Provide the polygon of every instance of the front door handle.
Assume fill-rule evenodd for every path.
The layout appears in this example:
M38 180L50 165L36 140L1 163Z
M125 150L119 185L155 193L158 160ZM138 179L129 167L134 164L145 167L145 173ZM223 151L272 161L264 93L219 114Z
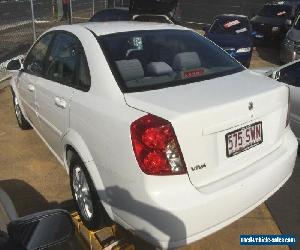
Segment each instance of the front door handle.
M31 84L29 84L27 88L29 90L27 91L34 92L35 91L35 87Z
M55 103L56 106L60 108L65 109L67 107L67 103L64 99L59 97L55 97L54 99Z

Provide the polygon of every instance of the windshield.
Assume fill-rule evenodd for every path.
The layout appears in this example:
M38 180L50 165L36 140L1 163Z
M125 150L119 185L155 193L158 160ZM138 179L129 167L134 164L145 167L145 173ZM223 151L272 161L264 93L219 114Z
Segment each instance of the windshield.
M264 17L272 17L283 18L287 18L291 15L292 9L292 7L284 5L265 5L259 13L258 15Z
M249 35L250 30L249 21L245 18L238 18L234 17L232 18L217 18L212 25L209 32L212 33L222 34L241 35Z
M118 33L99 37L98 39L117 82L123 92L135 92L180 85L214 78L238 72L244 70L242 66L226 53L207 39L199 35L192 31L184 30L158 30L154 31L141 31Z

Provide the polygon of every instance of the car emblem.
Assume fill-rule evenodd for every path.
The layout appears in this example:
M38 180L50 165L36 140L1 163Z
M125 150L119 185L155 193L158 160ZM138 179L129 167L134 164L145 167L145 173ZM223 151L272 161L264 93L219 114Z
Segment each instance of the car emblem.
M252 111L254 107L253 102L249 102L249 106L248 107L249 111Z

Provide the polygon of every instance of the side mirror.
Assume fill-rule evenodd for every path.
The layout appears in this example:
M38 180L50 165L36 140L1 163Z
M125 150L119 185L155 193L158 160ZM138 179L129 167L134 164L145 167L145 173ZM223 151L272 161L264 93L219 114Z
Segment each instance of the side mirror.
M18 71L23 69L23 65L20 59L16 59L18 60L12 60L7 64L6 69L9 71Z
M280 71L276 71L272 73L272 77L273 79L278 81L280 77Z
M44 212L38 213L20 218L10 223L7 228L10 242L11 241L16 245L28 250L42 249L59 244L63 243L72 237L74 233L74 229L73 225L72 220L68 212L64 210L50 210Z

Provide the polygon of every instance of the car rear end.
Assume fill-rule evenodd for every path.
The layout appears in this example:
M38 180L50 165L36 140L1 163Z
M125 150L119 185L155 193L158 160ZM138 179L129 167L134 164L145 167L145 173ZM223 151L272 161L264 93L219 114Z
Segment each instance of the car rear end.
M160 30L158 31L137 31L100 37L99 41L126 102L133 112L140 112L139 116L132 120L128 132L132 143L127 149L129 155L127 162L132 162L135 156L135 165L130 166L130 172L137 171L135 180L127 183L126 188L129 192L133 201L115 208L115 219L124 226L131 229L143 238L162 248L175 248L200 239L224 227L249 212L263 202L281 187L292 174L297 152L297 141L290 128L288 119L289 107L289 91L287 87L272 80L246 70L224 52L204 38L190 31L184 30ZM130 44L125 50L123 44ZM168 55L167 48L173 48Z
M158 244L163 247L176 247L187 244L206 236L222 228L249 212L267 199L285 183L292 174L297 152L297 141L289 128L287 119L288 105L288 90L284 85L263 90L256 84L257 92L247 96L243 95L254 81L259 82L256 77L250 78L244 86L238 87L238 80L247 78L248 72L243 75L229 78L220 94L215 94L214 100L220 100L219 102L211 101L210 105L196 108L190 112L186 110L179 115L172 116L176 111L168 113L162 108L158 108L162 103L145 104L147 101L163 98L168 100L168 94L163 91L155 91L145 94L125 94L128 105L152 113L146 118L158 120L158 123L145 129L140 129L138 134L132 129L133 146L139 167L147 174L143 177L144 193L144 202L158 208L166 213L163 218L158 215L155 219L155 213L146 214L141 218L136 218L129 223L142 231L141 227L149 229L152 237L159 240ZM186 91L186 98L178 103L184 107L190 105L188 99L197 99L206 102L218 88L220 82L206 82L202 88L192 87L191 91ZM171 140L161 143L154 143L152 138L162 138L166 124L172 132ZM179 96L184 90L179 88L171 96ZM233 90L241 95L235 98L229 93ZM161 130L161 134L148 134L152 129L157 131ZM138 154L144 147L148 153ZM164 117L164 122L159 123L160 117ZM170 101L169 108L176 103ZM133 123L138 124L143 117ZM152 145L165 145L156 147Z

